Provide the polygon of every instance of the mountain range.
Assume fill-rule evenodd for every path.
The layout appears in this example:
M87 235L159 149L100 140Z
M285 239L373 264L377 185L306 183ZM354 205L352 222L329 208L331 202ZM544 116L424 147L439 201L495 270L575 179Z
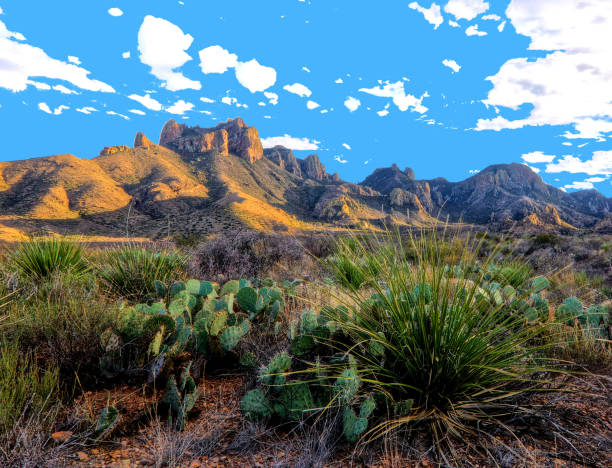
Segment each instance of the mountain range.
M540 229L593 229L610 224L612 200L593 190L568 193L548 185L526 165L514 163L493 165L461 182L450 182L443 178L418 181L410 167L402 170L396 165L377 169L359 184L344 182L338 174L329 174L315 153L301 160L285 147L263 148L257 129L236 118L210 128L192 127L169 120L163 128L157 145L139 131L132 148L124 145L104 147L96 158L82 159L66 154L16 161L0 162L0 239L15 240L26 234L54 233L87 235L111 239L128 236L136 238L160 239L173 235L205 235L240 227L280 232L378 227L391 224L425 226L444 220L501 228L511 224Z

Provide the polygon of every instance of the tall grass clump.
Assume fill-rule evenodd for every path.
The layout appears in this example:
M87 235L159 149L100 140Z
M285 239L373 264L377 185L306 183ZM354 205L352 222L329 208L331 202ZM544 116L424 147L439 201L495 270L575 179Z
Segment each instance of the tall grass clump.
M353 240L348 244L342 240L338 243L336 255L352 261L350 269L365 279L362 288L353 283L337 294L336 300L341 306L322 312L341 329L340 337L333 336L327 344L337 353L350 357L351 365L362 383L360 393L378 395L379 419L367 435L372 438L425 423L437 445L450 435L459 437L467 432L478 432L482 422L501 422L501 415L513 410L526 392L542 388L544 384L532 378L541 368L541 346L537 344L545 324L539 322L529 323L517 304L533 293L524 269L514 263L505 269L496 250L483 259L479 254L483 240L467 237L460 240L447 233L433 232L405 236L386 234L376 243ZM347 270L345 264L330 263L341 278ZM453 249L454 264L449 264L449 247ZM331 373L335 364L329 363L326 372Z
M98 274L103 286L109 294L126 299L130 301L141 302L149 301L154 298L155 292L154 284L155 280L166 283L183 277L187 258L175 252L168 250L149 250L143 247L127 245L110 250L101 255L98 268Z
M42 413L56 403L59 373L57 366L51 364L45 370L39 367L31 353L22 354L15 343L10 343L2 339L0 346L0 402L0 433L4 433L12 428L18 419L28 414Z
M69 273L77 277L86 273L90 269L86 260L85 260L82 247L71 241L59 238L43 238L29 240L21 243L10 257L10 261L17 271L25 278L35 280L44 280L56 273Z

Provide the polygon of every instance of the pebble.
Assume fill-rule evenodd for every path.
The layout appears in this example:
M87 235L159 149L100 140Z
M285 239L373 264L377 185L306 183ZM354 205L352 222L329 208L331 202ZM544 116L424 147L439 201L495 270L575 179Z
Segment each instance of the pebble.
M73 434L73 432L69 431L59 431L52 434L51 433L51 437L55 442L60 443L67 442Z

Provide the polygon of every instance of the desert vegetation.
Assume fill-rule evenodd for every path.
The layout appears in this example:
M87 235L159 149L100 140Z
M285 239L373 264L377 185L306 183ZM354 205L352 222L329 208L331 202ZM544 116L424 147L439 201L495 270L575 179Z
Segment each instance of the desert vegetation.
M568 238L555 235L496 236L480 232L462 232L443 226L425 231L338 233L328 236L268 235L256 232L226 233L210 240L148 245L127 244L95 250L82 242L59 238L36 238L4 249L0 266L0 466L120 465L183 466L510 466L608 466L612 461L610 430L611 349L610 266L609 240L586 238L568 250ZM562 249L574 259L562 265L554 249Z

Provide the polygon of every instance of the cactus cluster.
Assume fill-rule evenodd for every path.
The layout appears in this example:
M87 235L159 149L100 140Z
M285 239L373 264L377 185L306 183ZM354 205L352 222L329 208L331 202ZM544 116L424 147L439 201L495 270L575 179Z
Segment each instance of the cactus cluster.
M109 405L103 409L99 417L94 430L93 433L96 440L99 441L109 436L112 431L116 428L121 418L119 411L117 410L115 406Z
M570 297L566 299L557 307L555 315L557 320L570 326L583 328L589 336L599 339L608 339L612 338L611 325L611 317L612 311L607 305L594 305L585 309L581 301L575 297Z

